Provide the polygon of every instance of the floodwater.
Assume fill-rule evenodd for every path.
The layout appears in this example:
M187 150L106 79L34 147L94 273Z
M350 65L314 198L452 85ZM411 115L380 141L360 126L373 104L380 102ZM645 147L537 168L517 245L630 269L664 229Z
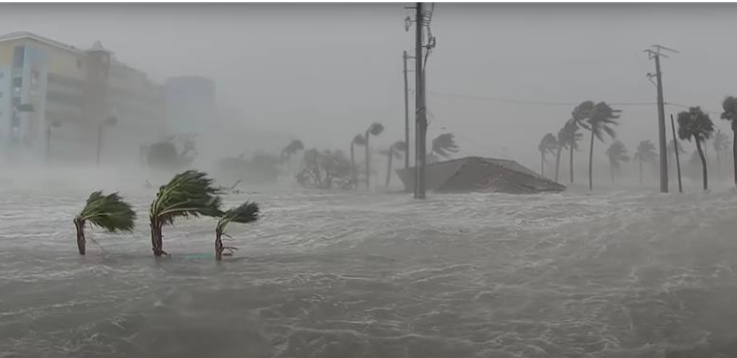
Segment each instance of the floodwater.
M713 193L672 194L612 192L589 195L573 193L522 196L477 194L461 195L430 195L426 202L418 202L405 195L279 191L227 196L226 207L250 199L262 203L263 221L252 225L233 224L229 230L240 250L229 260L217 264L213 259L214 219L180 221L164 230L164 247L173 257L156 260L152 255L145 212L154 192L122 193L134 203L140 216L134 234L108 234L93 228L91 235L100 246L88 241L87 257L77 256L72 217L87 197L81 193L47 194L17 191L2 193L0 212L0 357L88 357L183 358L222 357L446 358L567 357L737 357L737 193L727 190Z

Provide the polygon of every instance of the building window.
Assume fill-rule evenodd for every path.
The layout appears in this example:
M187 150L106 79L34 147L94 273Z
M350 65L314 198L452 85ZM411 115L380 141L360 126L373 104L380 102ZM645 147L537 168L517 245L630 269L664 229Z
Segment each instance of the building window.
M13 67L18 68L18 67L22 67L24 62L25 56L25 46L17 46L14 48L13 61Z

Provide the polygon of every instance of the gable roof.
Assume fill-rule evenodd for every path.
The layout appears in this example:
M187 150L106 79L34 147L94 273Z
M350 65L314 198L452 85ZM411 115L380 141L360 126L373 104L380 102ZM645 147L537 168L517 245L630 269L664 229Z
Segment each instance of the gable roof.
M0 36L0 42L10 41L19 39L28 38L44 43L44 44L64 50L80 54L84 54L84 51L80 49L70 45L32 33L30 32L23 31L19 32L14 32L10 33Z

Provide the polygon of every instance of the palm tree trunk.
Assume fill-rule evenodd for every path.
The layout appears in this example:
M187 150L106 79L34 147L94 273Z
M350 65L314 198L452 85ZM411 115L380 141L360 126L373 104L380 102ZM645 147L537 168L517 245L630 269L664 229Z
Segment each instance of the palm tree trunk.
M555 182L558 182L559 178L560 156L561 157L562 150L562 146L559 146L556 157L556 163L555 178Z
M734 180L736 187L737 185L737 125L734 123L732 123L733 133L733 156ZM733 121L735 120L734 118Z
M541 152L541 169L540 173L541 177L544 177L544 162L545 158L544 156L544 152Z
M611 182L613 185L614 181L614 166L613 162L610 161L610 170Z
M703 150L702 150L700 141L698 139L694 142L696 142L697 150L700 157L702 163L703 181L703 188L705 191L708 190L708 179L707 174L706 159Z
M588 173L589 175L589 188L591 192L593 189L593 177L592 173L593 155L594 138L594 134L592 130L591 135L590 148L589 169Z
M639 158L639 177L640 185L644 184L643 183L643 179L642 164L643 163L642 158Z
M574 184L574 172L573 159L573 155L574 149L572 145L569 150L570 158L569 166L570 176L570 183Z
M718 175L718 182L721 182L722 178L721 165L720 154L720 150L715 150L716 152L717 163Z
M366 186L367 190L370 190L370 160L369 139L369 133L367 130L365 137L366 144L365 148L365 155L366 165L365 163L366 171L365 176Z
M77 239L78 250L80 255L85 255L86 251L86 242L84 232L85 221L75 218L73 221L76 229Z
M352 185L357 189L357 177L355 161L354 156L354 143L352 142L350 146L350 150L351 168L352 181L353 181Z
M222 237L221 239L222 233L218 230L216 230L215 251L215 256L217 261L221 261L222 259L222 254L224 250L224 246L222 242Z
M168 255L163 249L163 241L162 228L163 224L159 220L155 218L151 218L151 230L152 250L155 257L160 257L163 255Z
M389 148L388 158L388 162L386 179L385 186L388 187L390 183L392 165L393 157L393 148Z

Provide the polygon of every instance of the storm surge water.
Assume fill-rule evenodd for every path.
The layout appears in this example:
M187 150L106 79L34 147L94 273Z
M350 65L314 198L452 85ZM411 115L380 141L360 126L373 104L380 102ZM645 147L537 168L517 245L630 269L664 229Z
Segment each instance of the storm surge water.
M151 252L146 210L155 192L153 188L147 192L121 193L134 204L139 216L134 234L109 234L93 229L89 235L100 244L88 243L87 257L77 255L72 218L89 193L3 192L0 210L0 357L157 357L188 358L217 357L335 357L420 358L481 357L737 357L737 237L737 195L730 191L677 195L617 192L588 195L574 193L522 196L473 194L465 195L432 195L421 203L406 195L269 191L225 197L225 208L250 200L260 202L264 212L261 222L231 228L240 251L220 264L213 259L215 219L181 221L164 233L164 246L173 257L155 260Z

